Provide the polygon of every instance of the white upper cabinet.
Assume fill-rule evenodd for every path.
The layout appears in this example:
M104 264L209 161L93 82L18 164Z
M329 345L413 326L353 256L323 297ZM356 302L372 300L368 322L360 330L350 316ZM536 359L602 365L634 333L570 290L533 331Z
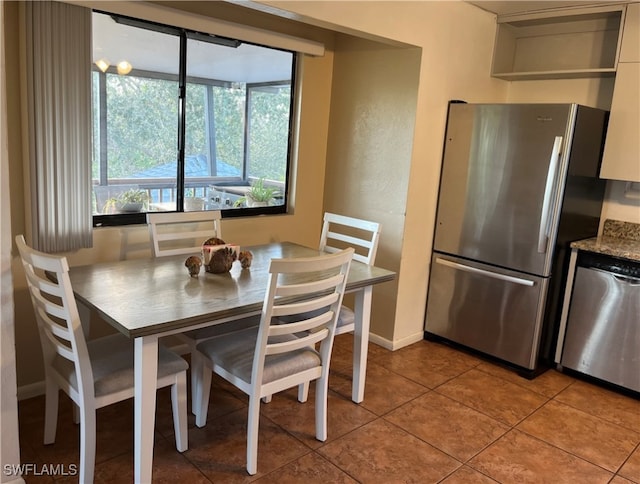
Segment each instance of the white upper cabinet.
M634 3L628 5L624 27L620 59L617 70L610 117L607 134L601 171L601 178L636 182L640 182L640 3Z
M492 67L492 76L508 80L549 79L614 76L616 71L621 35L621 24L625 9L623 4L616 5L567 9L561 10L556 9L534 14L499 16L497 20L497 28Z

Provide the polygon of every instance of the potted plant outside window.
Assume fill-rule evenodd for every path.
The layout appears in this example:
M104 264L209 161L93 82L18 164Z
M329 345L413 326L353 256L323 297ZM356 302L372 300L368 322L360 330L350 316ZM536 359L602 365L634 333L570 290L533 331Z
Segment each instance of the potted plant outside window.
M195 196L195 190L192 188L188 188L190 189L185 190L184 205L184 211L200 211L204 210L206 200L203 198Z
M108 199L103 208L103 213L126 212L139 212L147 207L149 200L149 195L145 190L133 188L125 191L117 196Z
M243 203L250 207L268 206L274 199L274 198L280 194L280 190L276 187L265 185L264 181L264 177L254 181L244 196L236 200L233 206L241 206Z

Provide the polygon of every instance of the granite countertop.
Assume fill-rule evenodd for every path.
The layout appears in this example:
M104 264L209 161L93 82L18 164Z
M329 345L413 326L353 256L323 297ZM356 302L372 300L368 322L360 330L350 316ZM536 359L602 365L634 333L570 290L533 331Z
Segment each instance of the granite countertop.
M601 236L577 241L571 243L571 247L581 250L614 256L635 261L640 261L640 224L610 220L606 220L603 228L603 232Z

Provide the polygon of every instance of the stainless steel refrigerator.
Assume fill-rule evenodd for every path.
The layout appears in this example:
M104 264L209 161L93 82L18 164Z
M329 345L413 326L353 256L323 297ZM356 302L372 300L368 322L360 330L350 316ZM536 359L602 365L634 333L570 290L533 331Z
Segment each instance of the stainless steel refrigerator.
M565 282L570 241L597 235L605 185L598 177L608 112L574 104L471 104L452 102L449 106L432 254L424 337L451 341L499 359L513 367L524 376L532 377L551 363L557 333L563 287Z

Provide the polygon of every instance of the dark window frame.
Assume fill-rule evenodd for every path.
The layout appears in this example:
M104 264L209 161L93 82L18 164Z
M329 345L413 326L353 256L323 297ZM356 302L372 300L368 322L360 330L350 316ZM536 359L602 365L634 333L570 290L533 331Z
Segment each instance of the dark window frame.
M208 86L224 86L231 83L224 81L187 76L186 48L188 38L197 40L245 43L267 48L292 53L289 111L289 124L287 140L287 158L286 162L283 201L281 205L262 207L239 207L221 210L222 218L230 218L288 213L291 166L293 158L292 148L295 125L295 103L297 88L297 73L298 53L284 49L200 33L191 30L113 14L94 9L93 12L108 15L140 28L146 28L170 35L177 35L180 40L179 74L177 75L134 69L128 75L165 80L179 80L179 119L176 125L178 132L176 194L176 212L184 212L184 193L186 188L184 174L186 123L186 114L184 108L186 96L186 84L193 83ZM118 226L136 224L146 224L146 211L137 213L99 214L93 215L93 227ZM103 73L93 65L92 70L99 73L100 113L100 140L106 139L106 102L106 74L115 72L113 65ZM249 87L263 85L281 85L286 81L272 81L264 83L247 83L247 90L245 94L245 120L244 147L242 173L244 180L248 180L247 158L249 134L248 110L250 93ZM108 162L106 152L106 142L100 141L101 162L99 183L107 179Z

